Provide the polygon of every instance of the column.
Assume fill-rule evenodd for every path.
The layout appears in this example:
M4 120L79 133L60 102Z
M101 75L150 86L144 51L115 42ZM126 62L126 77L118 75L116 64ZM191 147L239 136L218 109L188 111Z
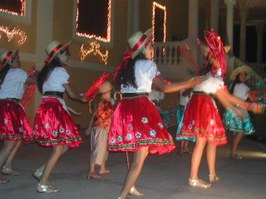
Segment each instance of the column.
M198 36L198 26L199 4L198 0L189 0L189 9L188 13L189 17L188 31L188 35L190 39L194 39L196 40Z
M246 24L248 12L248 8L242 7L240 5L240 11L239 9L240 15L240 56L239 56L241 60L245 61L246 59Z
M127 37L129 37L134 33L139 30L139 0L128 0L128 14Z
M210 3L211 4L210 7L210 28L212 28L217 32L219 32L218 28L219 26L219 0L211 0Z
M264 28L264 24L258 24L256 25L257 39L257 63L262 63L262 55L263 51L262 53L263 43L263 36Z
M225 0L225 3L227 7L226 20L226 34L228 42L228 43L231 47L231 49L233 49L233 31L234 25L233 21L234 11L234 7L236 3L236 1L234 0ZM229 54L232 53L232 50L229 53Z

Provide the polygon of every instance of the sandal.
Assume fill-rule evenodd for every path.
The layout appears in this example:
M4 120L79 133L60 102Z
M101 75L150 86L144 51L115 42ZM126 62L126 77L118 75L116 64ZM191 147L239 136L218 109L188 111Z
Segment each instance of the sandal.
M89 174L87 177L87 179L92 179L97 180L101 178L101 176L96 174Z
M212 182L210 183L215 182L216 182L220 180L220 177L216 175L211 175L210 173L209 178L209 182Z
M240 155L236 154L231 154L230 158L238 160L241 160L242 158Z
M129 192L130 195L135 196L139 196L139 197L144 195L144 194L140 192L133 186L133 188L132 186Z
M100 176L101 175L110 174L112 172L109 170L105 170L103 171L99 171Z
M201 188L206 189L211 187L211 184L203 181L204 180L196 179L198 180L190 178L189 179L189 185L193 187L197 187Z
M9 182L9 179L1 177L0 178L0 184L3 184Z
M21 175L21 173L11 168L10 168L3 166L2 169L2 173L6 175L17 176Z

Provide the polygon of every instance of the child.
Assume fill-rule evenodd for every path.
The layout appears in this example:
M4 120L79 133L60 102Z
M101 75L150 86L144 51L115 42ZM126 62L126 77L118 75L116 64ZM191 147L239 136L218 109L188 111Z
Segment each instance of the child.
M37 186L37 192L42 193L54 193L61 190L49 184L49 178L60 157L61 157L67 152L69 148L77 148L82 142L80 134L76 125L71 117L63 98L64 92L68 94L70 98L83 102L85 98L73 92L69 84L69 75L64 67L68 65L70 55L69 48L69 43L64 45L59 43L58 41L53 41L47 46L46 51L48 56L45 61L45 65L40 72L37 78L38 88L43 95L43 100L38 109L34 122L34 137L37 143L42 146L54 148L51 155L45 163L40 168L35 171L33 175L36 179L40 180Z
M183 119L184 113L186 106L188 103L191 97L192 91L192 89L189 89L185 90L181 90L179 94L178 106L176 112L177 129L176 136L176 140L179 140L178 136L181 132L181 128L183 123ZM187 140L181 140L180 151L181 156L184 153L191 153L188 147L189 141L194 141L189 139Z
M225 128L230 131L233 132L233 140L230 157L234 159L241 160L242 158L241 156L237 154L237 149L240 142L244 135L249 135L254 133L255 131L249 115L246 109L242 107L237 106L236 108L243 109L241 110L245 113L241 118L229 109L226 110L224 114L224 120ZM232 71L230 78L233 82L231 86L230 87L232 94L245 101L248 100L250 88L246 82L247 82L249 76L248 76L252 71L251 67L245 66L241 66Z
M110 126L111 122L111 117L113 113L113 105L111 101L111 95L112 87L111 83L107 79L111 76L107 73L104 73L92 87L86 92L85 96L91 103L93 100L98 101L96 104L95 110L92 115L92 117L90 121L89 126L85 133L87 136L91 135L91 146L90 167L88 177L88 179L100 179L102 174L108 174L112 172L105 167L106 163L108 154L107 147L107 139ZM99 175L96 171L96 166L100 166ZM99 99L95 99L97 93Z

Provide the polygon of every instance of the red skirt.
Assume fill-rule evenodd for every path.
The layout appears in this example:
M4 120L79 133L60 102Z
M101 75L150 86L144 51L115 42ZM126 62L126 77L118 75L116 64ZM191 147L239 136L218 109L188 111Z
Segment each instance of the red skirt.
M198 136L206 138L208 142L212 142L215 145L223 145L227 143L227 140L225 130L215 102L209 95L203 94L194 94L191 99L185 110L183 123L180 135L177 136L181 139L184 138L195 138Z
M67 145L71 148L76 148L82 143L82 139L76 125L71 117L69 113L62 104L57 98L43 98L42 102L38 109L35 119L33 129L35 139L40 145L44 146L48 146Z
M149 147L149 153L154 154L156 153L161 154L169 153L175 149L175 145L172 138L164 124L155 105L151 101L148 97L137 97L131 98L122 99L119 103L113 115L112 122L108 136L108 150L113 151L127 151L132 152L136 151L142 147Z
M12 100L0 100L0 140L9 141L15 141L22 140L22 142L26 144L34 142L33 136L32 133L32 129L27 117L23 108L20 104Z

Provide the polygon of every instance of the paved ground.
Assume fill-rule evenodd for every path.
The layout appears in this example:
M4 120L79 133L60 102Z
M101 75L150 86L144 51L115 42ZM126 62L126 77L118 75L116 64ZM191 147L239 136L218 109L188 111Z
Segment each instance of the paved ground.
M228 158L230 145L219 147L218 152L217 170L221 180L215 184L209 190L204 190L190 187L187 183L189 174L190 160L190 155L178 155L177 150L170 154L162 156L150 155L147 159L141 175L137 183L137 187L145 193L143 199L245 199L266 199L266 188L266 145L249 139L245 139L241 142L240 149L240 154L245 158L242 160L233 160ZM34 144L30 145L24 145L19 152L13 166L22 172L22 175L18 177L9 177L10 183L0 185L0 199L48 199L52 198L59 199L116 199L119 194L127 168L126 169L125 156L123 153L111 153L109 157L108 166L112 171L112 174L105 176L100 180L87 180L85 176L88 170L89 150L88 138L84 137L85 143L77 149L71 151L64 157L60 160L51 178L51 184L59 187L63 190L59 193L49 194L42 194L35 192L37 181L31 177L31 173L46 159L50 152L50 149L40 147ZM207 180L208 175L205 156L204 158L200 174L203 179Z

